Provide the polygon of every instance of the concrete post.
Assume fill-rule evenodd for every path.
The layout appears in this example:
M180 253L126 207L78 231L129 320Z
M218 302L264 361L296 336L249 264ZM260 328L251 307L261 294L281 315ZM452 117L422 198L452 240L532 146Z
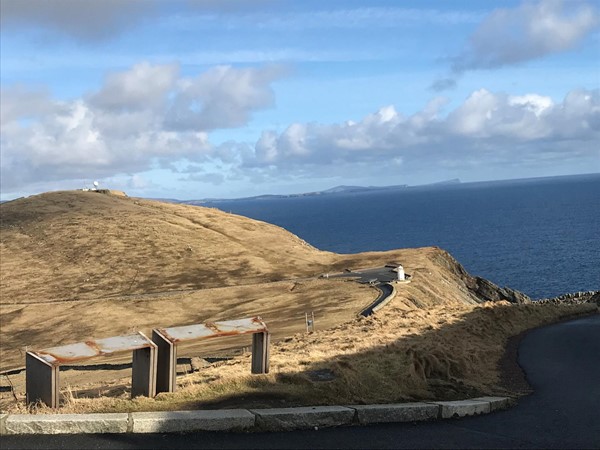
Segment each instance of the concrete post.
M35 403L40 401L52 408L57 408L59 405L59 367L50 364L31 352L26 352L26 400L27 404Z
M266 332L258 333L253 334L252 352L251 374L265 374L269 372L269 353L270 333Z
M156 389L156 393L167 392L174 392L176 388L176 365L177 353L176 344L172 342L156 330L152 330L152 340L157 346L157 366Z
M132 371L132 382L131 397L144 396L152 398L156 395L156 358L157 348L154 344L153 346L137 349L133 351Z

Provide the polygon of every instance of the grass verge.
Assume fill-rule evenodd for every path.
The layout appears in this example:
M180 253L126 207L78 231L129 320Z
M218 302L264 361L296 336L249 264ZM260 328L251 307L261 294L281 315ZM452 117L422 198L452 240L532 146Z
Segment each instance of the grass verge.
M508 339L526 330L570 318L599 312L595 304L568 305L554 304L535 304L516 305L503 302L475 305L458 305L409 310L389 306L374 316L354 319L330 329L307 334L298 334L274 344L271 351L271 372L267 375L249 376L250 355L244 355L178 378L178 392L158 395L155 399L146 398L128 399L127 388L115 397L81 398L67 388L61 407L57 412L41 406L29 410L35 413L67 413L145 411L315 405L387 403L422 400L450 400L481 395L508 395L515 394L500 386L500 363ZM11 407L9 412L26 412L25 405L19 404Z

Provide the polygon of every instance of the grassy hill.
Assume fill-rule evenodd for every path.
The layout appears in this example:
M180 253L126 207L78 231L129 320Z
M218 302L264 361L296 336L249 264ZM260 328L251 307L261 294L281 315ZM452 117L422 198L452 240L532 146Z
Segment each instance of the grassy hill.
M22 365L24 348L40 348L93 338L98 338L140 330L149 333L152 327L180 325L220 319L232 319L253 315L262 315L278 338L303 330L305 312L316 312L320 328L336 325L352 318L378 295L375 289L342 280L316 280L320 273L384 264L392 260L402 260L415 281L402 292L398 301L411 307L453 303L474 304L480 300L465 282L472 279L446 252L434 248L342 255L320 251L280 227L210 208L164 203L99 192L66 191L47 193L1 204L0 261L0 338L1 370Z
M43 194L0 204L0 370L22 366L25 348L41 348L138 331L149 333L152 328L262 315L274 337L272 373L261 381L240 373L237 359L230 366L211 368L187 382L198 386L190 391L184 389L170 402L143 404L120 403L117 409L190 407L188 402L219 400L219 396L256 394L294 400L298 404L313 402L388 400L455 397L474 392L493 393L498 376L497 364L507 337L528 328L566 316L595 310L592 306L538 308L530 304L516 309L506 302L527 302L527 297L468 274L447 252L435 247L344 255L320 251L280 227L213 209L130 198L108 192L63 191ZM376 289L347 280L317 278L319 274L383 265L398 260L412 277L410 284L398 285L395 300L370 319L358 319L356 314L378 296ZM77 371L61 373L62 385L86 386L87 391L99 392L96 386L118 378L127 380L127 372ZM219 339L197 346L181 347L186 356L206 355L249 343ZM306 372L323 369L333 372L336 380L332 385L314 384ZM318 333L304 334L304 313L314 311ZM23 396L24 378L23 373L11 379L18 397ZM112 410L114 405L100 402L83 407L89 410ZM13 400L12 393L0 393L0 409Z
M4 301L18 303L75 299L84 299L141 293L228 286L276 280L318 273L330 258L329 254L317 250L295 236L276 226L225 213L216 209L178 205L92 192L68 191L48 193L0 204L2 272L0 280Z
M431 282L440 276L463 283L462 300L470 302L486 300L497 287L491 286L486 293L478 287L478 280L466 273L454 259L440 249L403 250L342 255L318 250L296 236L277 226L211 208L165 203L91 191L59 191L23 198L0 205L0 249L1 261L0 286L3 304L25 304L108 298L245 285L317 276L322 273L400 261L418 271L433 263L445 269L444 273L434 270ZM440 289L440 283L427 283L430 289Z

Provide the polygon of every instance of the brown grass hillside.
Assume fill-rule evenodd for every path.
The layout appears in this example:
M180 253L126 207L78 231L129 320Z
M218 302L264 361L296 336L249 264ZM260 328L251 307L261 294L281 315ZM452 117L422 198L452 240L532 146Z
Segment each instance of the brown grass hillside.
M43 194L0 204L0 371L24 365L24 349L36 349L139 331L149 334L152 328L173 326L262 315L273 335L272 374L262 377L250 377L238 364L247 364L245 356L181 380L181 391L152 400L131 402L126 399L130 369L108 371L61 370L61 385L69 392L95 396L105 392L122 399L116 404L95 399L67 407L65 411L193 408L197 405L234 398L241 403L247 394L299 404L335 402L395 401L420 398L454 398L475 393L492 393L499 376L496 365L508 335L567 316L596 311L591 305L567 306L512 305L497 300L525 297L468 274L447 252L435 247L343 255L320 251L280 227L209 208L164 203L94 192L70 191ZM356 318L357 312L372 302L379 293L373 288L348 280L316 278L320 274L382 265L391 261L401 261L412 282L398 285L395 299L369 320ZM218 339L181 348L181 356L206 356L248 344L247 340ZM24 373L0 380L3 385L10 381L18 398L24 398ZM311 371L323 369L335 374L335 382L315 383L310 378ZM304 313L315 312L317 333L304 334ZM13 401L12 393L0 393L0 411ZM127 355L120 359L99 358L89 364L123 362L131 357Z
M435 248L341 255L318 250L291 233L277 226L210 208L173 204L94 192L65 191L48 193L0 204L0 252L1 262L0 281L1 303L16 305L127 297L133 295L237 286L315 276L324 273L371 266L398 259L416 273L429 270L427 263L434 263L444 269L444 283L454 282L457 277L464 282L462 293L470 301L486 300L475 295L476 283L446 252ZM428 283L426 289L441 289L441 284Z
M2 270L0 281L3 303L18 303L95 298L173 290L219 287L285 279L319 272L331 255L315 249L297 237L276 226L225 213L216 209L178 205L91 192L68 191L48 193L0 204Z
M40 348L141 330L149 333L152 327L181 325L219 319L232 319L253 315L262 315L278 338L302 331L304 312L316 312L319 327L330 327L350 319L377 296L376 290L351 282L313 279L321 273L383 264L390 260L402 260L415 281L403 291L399 301L407 307L419 307L451 302L474 303L478 300L462 279L466 276L450 256L438 249L414 249L346 255L319 251L284 229L262 222L208 208L178 205L91 192L69 191L48 193L1 204L0 263L0 370L22 366L24 348Z

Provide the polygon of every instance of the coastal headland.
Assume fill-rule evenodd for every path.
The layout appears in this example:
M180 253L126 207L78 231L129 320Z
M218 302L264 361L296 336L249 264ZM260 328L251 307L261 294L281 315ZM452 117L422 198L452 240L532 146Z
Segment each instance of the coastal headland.
M157 202L104 191L66 191L47 193L1 204L0 343L2 382L0 409L12 412L49 412L44 406L28 410L24 402L24 351L141 331L149 334L151 329L260 315L272 331L271 368L269 375L249 375L248 339L234 338L182 347L177 391L152 398L129 399L130 366L124 358L99 358L61 371L62 394L60 412L114 412L236 407L255 407L379 403L425 400L452 400L485 395L515 395L521 392L505 376L507 368L502 360L509 338L526 330L573 316L598 313L597 294L581 295L553 301L533 302L524 294L469 274L447 251L433 247L353 254L338 254L321 251L280 227L210 208ZM395 298L368 318L358 315L380 295L376 288L345 278L321 277L326 273L339 273L401 263L412 282L395 286ZM314 314L314 331L306 332L305 314Z

